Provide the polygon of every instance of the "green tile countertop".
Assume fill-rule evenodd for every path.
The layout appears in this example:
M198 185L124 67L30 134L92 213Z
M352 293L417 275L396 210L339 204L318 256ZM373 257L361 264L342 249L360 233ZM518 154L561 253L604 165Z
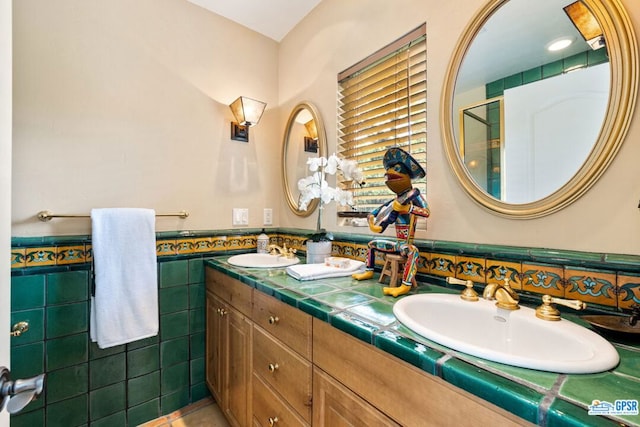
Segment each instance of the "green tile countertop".
M620 364L611 371L595 374L560 374L515 367L489 361L452 350L415 334L397 321L392 310L396 298L382 294L382 285L377 282L378 273L372 280L356 281L349 277L299 281L287 275L284 269L239 268L226 263L227 256L206 259L207 265L332 325L431 374L511 412L532 423L547 426L640 426L640 415L611 416L589 415L588 408L595 400L614 403L618 399L640 399L640 345L636 343L613 342L621 358ZM456 291L437 285L422 283L410 293L456 293ZM576 321L578 316L564 316Z

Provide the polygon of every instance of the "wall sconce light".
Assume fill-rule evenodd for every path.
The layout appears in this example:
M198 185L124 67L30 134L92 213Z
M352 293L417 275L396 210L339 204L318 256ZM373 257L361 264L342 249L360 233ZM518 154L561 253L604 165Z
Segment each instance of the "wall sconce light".
M240 96L229 106L237 122L231 122L231 139L241 141L248 142L249 138L249 127L257 124L260 120L266 106L266 103L242 96Z
M315 120L312 119L305 123L304 124L309 136L304 136L304 152L311 152L318 153L318 134L316 125Z
M600 27L598 22L595 17L584 3L580 0L566 6L563 8L565 12L583 38L590 46L594 50L601 48L605 46L605 41L602 29Z

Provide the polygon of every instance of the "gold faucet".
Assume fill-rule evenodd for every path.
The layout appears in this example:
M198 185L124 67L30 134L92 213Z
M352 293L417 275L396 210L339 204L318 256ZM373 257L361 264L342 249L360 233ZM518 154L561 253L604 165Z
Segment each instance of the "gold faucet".
M466 286L465 290L463 290L460 296L462 300L474 302L479 300L478 294L473 288L473 282L470 280L463 280L452 277L447 277L446 282L450 284L461 285Z
M561 318L559 310L552 304L558 304L578 310L586 309L586 303L579 300L571 300L555 298L545 294L542 297L543 304L536 309L536 317L544 320L553 321L559 321Z
M487 300L496 300L496 306L508 310L519 310L519 295L513 290L509 284L509 279L505 278L503 284L499 283L491 283L486 286L483 293L483 298Z
M270 244L267 248L267 249L271 255L278 255L278 254L285 257L286 258L294 258L297 251L297 250L292 248L288 249L285 242L285 244L281 247L279 246L274 244Z

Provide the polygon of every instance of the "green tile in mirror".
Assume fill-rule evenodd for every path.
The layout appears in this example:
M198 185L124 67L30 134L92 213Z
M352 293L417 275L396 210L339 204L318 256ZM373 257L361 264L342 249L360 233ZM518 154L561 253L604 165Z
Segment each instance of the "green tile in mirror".
M113 414L105 417L91 422L91 427L106 427L123 426L127 425L126 418L126 411L120 411Z
M161 288L183 285L187 285L189 282L189 267L188 260L179 260L175 261L167 261L159 263L159 282Z
M88 300L89 284L89 276L88 271L71 271L67 272L52 273L47 275L47 305L52 305L84 301Z
M189 311L189 333L195 333L204 331L206 326L206 311L204 306L200 307L190 310Z
M160 366L159 353L159 344L155 344L150 346L127 352L127 378L131 378L158 370Z
M40 374L45 371L44 366L44 342L37 342L20 346L13 346L11 349L11 358L12 362L11 367L11 378L29 378Z
M63 400L83 394L88 393L88 363L74 366L50 372L47 374L45 391L47 404Z
M162 288L159 291L159 310L160 314L171 313L188 309L189 305L189 291L187 287L181 286L174 286L176 287Z
M189 310L168 314L160 315L160 336L161 340L165 340L181 336L188 335L189 331Z
M12 415L10 418L10 423L11 427L24 427L45 426L44 409L40 409L32 411L26 412L30 409L28 404L23 411L16 415Z
M167 414L177 410L186 406L189 402L189 387L186 387L169 394L164 394L161 398L161 410L163 414Z
M173 365L170 369L161 369L161 392L163 396L181 389L186 385L189 384L189 365L188 361Z
M189 359L189 336L184 336L175 339L164 341L160 343L161 359L161 368L166 368Z
M88 302L77 303L54 306L48 306L46 309L46 333L47 339L88 331Z
M160 398L157 398L139 405L132 407L127 410L127 414L129 425L135 426L156 418L160 417Z

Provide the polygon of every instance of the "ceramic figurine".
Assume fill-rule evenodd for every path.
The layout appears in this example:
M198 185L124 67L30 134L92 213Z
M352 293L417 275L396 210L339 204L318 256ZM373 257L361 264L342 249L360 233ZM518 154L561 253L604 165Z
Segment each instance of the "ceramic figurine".
M366 271L352 276L358 280L371 279L374 273L375 251L386 253L399 253L407 257L403 272L402 283L397 287L383 287L384 295L391 295L395 297L408 293L411 289L411 285L417 271L418 250L413 243L417 216L429 217L430 211L426 201L418 189L412 187L412 179L425 177L426 172L410 154L399 148L395 147L387 150L383 159L383 165L385 169L385 184L396 194L395 198L377 208L368 215L369 228L374 232L381 233L391 224L395 225L397 240L379 238L369 241L366 262Z

